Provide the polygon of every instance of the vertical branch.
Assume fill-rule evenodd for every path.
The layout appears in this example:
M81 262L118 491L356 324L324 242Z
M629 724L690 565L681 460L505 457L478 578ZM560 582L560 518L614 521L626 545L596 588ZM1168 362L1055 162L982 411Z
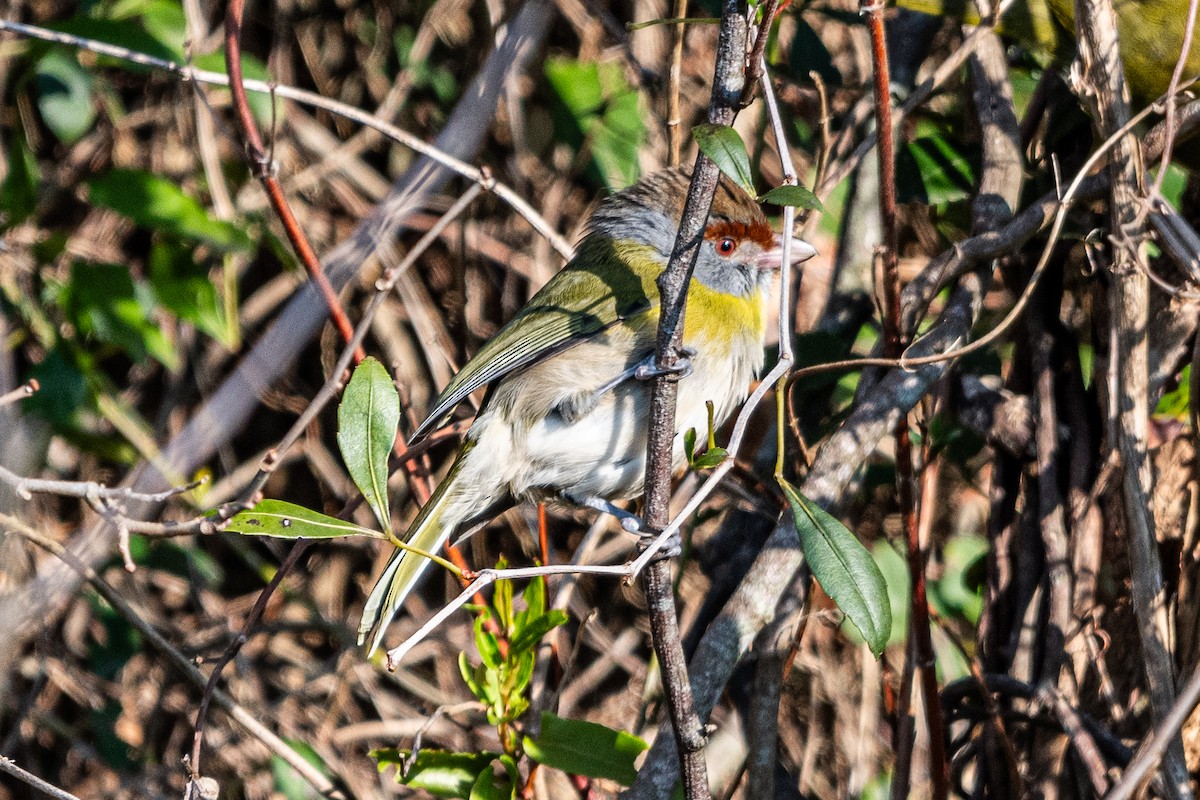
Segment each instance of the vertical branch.
M643 578L654 647L662 669L667 698L682 763L683 783L687 800L709 796L703 752L705 734L695 709L678 628L669 561L657 560L646 568ZM718 168L702 153L697 159L670 262L658 281L661 311L656 350L656 365L667 374L678 369L688 286L718 180ZM646 524L651 532L660 531L667 525L675 433L676 376L668 374L654 381L649 416L645 505ZM739 0L724 0L708 121L714 124L731 125L741 93L746 49L746 9Z
M897 496L906 531L908 568L912 590L909 620L909 640L897 712L900 721L897 745L897 763L892 785L892 797L902 797L908 794L915 720L909 709L913 680L919 669L929 738L929 769L933 797L939 800L948 796L948 774L944 744L945 739L934 664L925 580L925 554L922 549L916 483L907 415L900 415L895 432ZM882 262L883 321L884 357L899 358L907 342L901 330L900 291L897 246L894 137L886 43L882 4L864 2L861 9L867 18L872 48L874 91L878 133L879 197L883 239L879 255Z
M296 253L326 304L343 341L349 342L353 335L353 327L341 306L336 293L284 196L282 188L272 171L271 160L267 154L249 106L243 82L240 47L241 26L244 9L244 0L231 0L227 9L226 24L226 61L236 119L243 136L252 171L260 181ZM355 363L361 362L365 356L360 346L355 353Z
M1110 153L1109 170L1112 187L1110 205L1113 252L1108 298L1111 351L1108 362L1110 398L1107 448L1119 450L1123 469L1122 495L1128 539L1132 595L1154 721L1161 721L1171 708L1175 693L1168 610L1150 501L1152 474L1147 452L1149 413L1148 380L1148 341L1149 303L1144 224L1137 219L1143 191L1143 173L1140 148L1135 135L1127 134L1116 141ZM1118 48L1116 18L1111 0L1075 0L1075 12L1084 84L1083 100L1092 107L1093 116L1102 138L1113 134L1130 120L1129 100ZM1180 740L1176 734L1164 757L1165 788L1170 797L1189 798L1193 797Z

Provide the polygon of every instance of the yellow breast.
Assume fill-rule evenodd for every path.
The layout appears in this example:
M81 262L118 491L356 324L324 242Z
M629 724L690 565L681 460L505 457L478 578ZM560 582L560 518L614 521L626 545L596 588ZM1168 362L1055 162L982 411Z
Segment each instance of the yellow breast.
M684 325L684 345L696 349L714 348L727 354L733 350L748 346L761 349L765 333L765 319L764 298L761 293L755 292L749 296L739 296L715 290L693 279L689 287L688 302Z

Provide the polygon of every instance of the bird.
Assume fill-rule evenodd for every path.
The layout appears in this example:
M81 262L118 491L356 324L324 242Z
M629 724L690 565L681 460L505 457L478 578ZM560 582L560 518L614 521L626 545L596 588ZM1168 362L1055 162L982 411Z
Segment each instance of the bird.
M654 366L660 307L656 280L665 269L676 239L691 175L689 167L657 171L600 202L587 223L574 257L452 378L410 440L415 442L443 423L462 400L486 384L489 391L445 478L401 538L407 545L432 554L456 531L468 529L523 500L559 500L617 515L625 527L637 530L636 518L613 504L641 495L644 480L651 378L660 373ZM768 293L782 260L782 236L775 235L758 203L744 188L721 173L688 290L683 335L684 368L679 374L673 458L676 470L685 464L683 436L690 427L703 432L708 424L707 400L712 402L717 426L743 401L763 364ZM367 598L359 628L359 646L369 641L368 658L379 648L385 629L430 562L422 556L397 547ZM792 239L792 263L803 262L817 253L807 242Z

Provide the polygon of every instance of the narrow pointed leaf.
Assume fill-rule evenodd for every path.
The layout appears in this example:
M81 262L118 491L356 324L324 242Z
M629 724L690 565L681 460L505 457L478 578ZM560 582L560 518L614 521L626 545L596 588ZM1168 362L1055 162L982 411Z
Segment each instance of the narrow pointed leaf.
M739 134L732 127L712 124L702 124L691 129L701 152L714 161L720 170L732 178L747 190L751 195L755 194L748 153L744 143Z
M815 578L859 631L877 658L886 646L891 626L891 612L884 580L876 562L851 531L826 511L810 501L782 477L776 477L791 506L803 551Z
M399 397L386 368L375 358L367 358L355 369L338 409L338 444L348 471L384 530L389 529L390 517L387 488L388 460L396 437L400 414Z
M328 516L301 506L278 500L264 500L248 511L241 512L233 517L225 529L240 534L292 539L327 539L351 536L361 536L383 539L388 538L383 533Z

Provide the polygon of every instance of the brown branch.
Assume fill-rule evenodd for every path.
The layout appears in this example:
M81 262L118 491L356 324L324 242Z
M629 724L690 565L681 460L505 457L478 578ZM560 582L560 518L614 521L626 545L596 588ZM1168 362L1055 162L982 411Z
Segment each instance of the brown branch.
M648 425L645 506L645 522L650 533L661 532L668 522L675 427L675 412L680 355L687 291L719 176L716 164L702 154L697 158L670 262L657 280L661 307L656 349L656 366L667 373L653 383ZM643 579L654 648L659 660L681 762L685 796L690 800L710 797L703 751L706 735L695 708L676 616L670 562L661 558L647 566ZM745 5L737 0L724 0L708 120L712 124L731 125L743 87L746 30Z
M1123 467L1122 496L1128 536L1132 597L1140 638L1153 718L1161 723L1176 697L1166 597L1150 500L1152 476L1147 450L1149 414L1148 385L1149 368L1148 353L1149 297L1144 222L1137 219L1143 194L1141 153L1136 136L1128 133L1113 145L1108 168L1112 185L1110 212L1114 246L1108 295L1109 339L1113 346L1108 358L1108 396L1106 446L1119 451ZM1117 21L1111 0L1075 0L1075 14L1083 78L1082 100L1090 106L1100 134L1105 138L1123 127L1131 116L1117 38ZM1164 759L1164 787L1171 798L1193 797L1180 738L1175 737Z
M780 10L778 0L763 0L758 12L761 16L761 22L758 27L747 63L740 106L744 108L752 102L756 87L765 71L766 65L764 54L776 16Z

